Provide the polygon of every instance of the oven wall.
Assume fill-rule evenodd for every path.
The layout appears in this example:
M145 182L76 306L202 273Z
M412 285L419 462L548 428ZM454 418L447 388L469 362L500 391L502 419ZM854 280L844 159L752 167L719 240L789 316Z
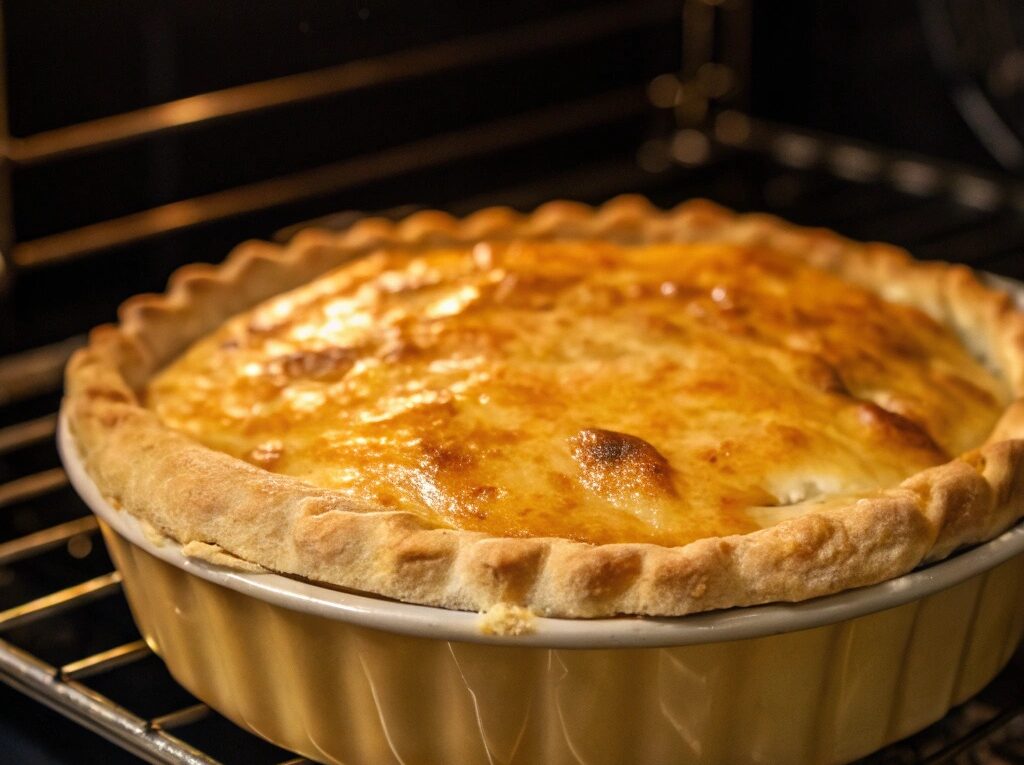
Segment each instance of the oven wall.
M653 130L645 86L656 74L677 68L680 57L680 5L674 0L571 0L555 4L529 0L493 4L452 0L413 4L396 0L220 0L210 3L109 0L12 0L2 3L9 159L0 190L0 249L8 264L6 288L0 300L0 356L66 338L113 317L116 304L132 293L162 289L171 270L188 261L218 261L242 238L271 236L281 226L342 209L378 211L398 205L444 206L609 161L632 162L637 147ZM225 102L224 89L239 88L226 96L242 100L269 90L286 94L278 105L210 120L194 118ZM295 101L288 95L310 85L306 80L266 82L323 70L334 71L328 91ZM138 110L141 126L184 124L156 131L128 126L128 139L103 144L105 134L125 127L118 116ZM84 122L98 144L54 153L65 139L81 139ZM144 111L171 102L162 112Z
M753 3L753 60L750 96L753 113L769 119L806 126L841 135L854 136L894 148L967 162L982 167L999 167L965 122L950 98L949 84L932 61L920 12L924 3L877 0L838 3L831 0L793 0L785 3ZM980 18L984 6L1013 6L1012 2L975 3ZM970 5L950 1L942 6Z

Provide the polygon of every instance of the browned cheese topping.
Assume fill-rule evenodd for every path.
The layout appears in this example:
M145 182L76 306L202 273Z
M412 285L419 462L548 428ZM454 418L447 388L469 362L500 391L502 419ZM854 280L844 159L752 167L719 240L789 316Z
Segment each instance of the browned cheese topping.
M842 496L868 494L982 444L1008 399L1006 387L969 354L950 331L915 308L894 304L779 252L728 245L680 244L629 246L597 242L492 243L415 254L377 253L234 318L159 374L146 391L147 404L168 425L254 465L346 494L371 509L406 510L434 524L507 536L554 536L596 543L643 542L676 545L705 537L748 532Z

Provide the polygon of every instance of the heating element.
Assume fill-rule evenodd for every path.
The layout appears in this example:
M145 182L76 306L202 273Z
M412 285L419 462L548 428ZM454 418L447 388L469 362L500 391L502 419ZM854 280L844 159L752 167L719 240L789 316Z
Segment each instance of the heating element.
M356 206L400 217L411 201L461 214L496 203L526 209L559 196L597 203L622 192L641 192L663 206L700 195L740 210L766 210L798 223L826 226L857 239L878 239L906 246L918 257L958 261L1000 275L1024 280L1024 186L1002 176L843 138L750 118L743 110L744 25L734 22L730 34L715 33L720 4L695 0L684 3L683 67L670 75L657 59L612 88L504 114L314 168L222 189L20 240L10 222L15 210L0 210L7 275L17 277L7 297L20 307L7 315L0 360L0 677L7 725L13 730L42 714L21 693L70 720L47 722L61 734L25 744L60 761L75 761L75 750L45 749L63 738L70 747L102 747L89 730L119 746L101 750L109 763L141 759L162 763L297 763L305 761L241 730L180 688L138 634L92 516L69 488L53 444L62 365L88 329L129 293L152 287L180 262L224 254L245 227L287 239L304 218L335 229L351 225L363 212L321 213ZM350 64L272 81L271 87L238 86L26 137L6 136L2 183L9 190L17 171L195 126L416 78L532 56L678 20L679 9L670 3L607 4L555 17L521 20L517 35L490 33L385 55L374 66ZM1024 763L1024 652L1019 652L1006 670L983 692L920 734L867 758L867 763ZM100 275L139 270L136 282L97 283L90 302L58 307L43 297L75 279L79 259ZM487 183L479 183L479 162L495 169ZM43 306L37 311L20 306L25 294Z

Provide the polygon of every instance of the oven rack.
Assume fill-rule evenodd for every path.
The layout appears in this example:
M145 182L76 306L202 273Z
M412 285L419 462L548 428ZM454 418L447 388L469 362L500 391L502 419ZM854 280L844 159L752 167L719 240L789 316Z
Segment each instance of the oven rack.
M96 521L68 487L53 446L62 362L78 340L0 360L0 531L0 671L0 681L153 763L300 763L305 761L245 733L179 688L138 634L127 613L119 579L98 540ZM652 140L638 149L636 161L608 162L447 204L456 213L503 201L524 208L558 195L596 201L626 190L641 190L663 204L701 194L735 207L773 210L791 219L829 225L853 236L895 239L923 256L959 260L1009 276L1024 277L1024 191L1010 183L969 169L750 119L737 112L722 112L706 130L680 129L669 140ZM1019 652L1008 668L982 693L924 731L866 759L864 763L1024 763L1024 652ZM346 227L359 215L346 213L314 221L317 225Z
M679 9L674 0L645 0L642 4L612 0L586 7L518 18L503 28L486 28L310 70L224 87L23 135L12 132L5 71L0 73L0 143L0 259L0 270L29 270L232 217L310 199L422 166L436 166L456 156L476 156L579 126L634 113L641 102L631 87L611 88L577 104L571 97L531 113L504 113L494 119L344 159L234 185L55 232L27 236L17 231L13 194L18 172L56 164L70 158L102 154L173 134L211 130L233 120L236 125L254 117L411 82L429 82L431 77L459 75L472 78L476 68L519 62L601 41L622 33L678 23ZM4 28L0 21L0 53L5 49Z

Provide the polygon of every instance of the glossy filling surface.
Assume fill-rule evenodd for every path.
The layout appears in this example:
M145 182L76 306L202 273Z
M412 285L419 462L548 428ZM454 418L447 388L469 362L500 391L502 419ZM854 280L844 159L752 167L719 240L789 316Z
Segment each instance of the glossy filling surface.
M441 526L483 531L499 536L554 536L596 543L643 542L676 545L706 537L748 532L844 496L869 493L982 444L1009 398L1003 384L970 355L953 333L915 308L891 303L785 254L758 248L695 244L621 245L604 242L491 242L460 249L374 254L236 317L196 344L150 382L145 403L167 424L214 448L271 471L342 492L371 509L407 510Z

